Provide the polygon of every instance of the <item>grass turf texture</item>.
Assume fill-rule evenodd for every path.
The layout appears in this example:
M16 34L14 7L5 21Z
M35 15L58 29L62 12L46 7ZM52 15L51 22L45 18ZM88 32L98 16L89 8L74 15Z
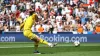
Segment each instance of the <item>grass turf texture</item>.
M23 43L25 42L21 43L16 42L12 43L5 43L1 42L0 45L0 56L100 56L100 43L81 43L81 46L79 47L73 47L75 46L71 43L59 43L56 47L52 48L48 47L44 45L40 45L39 50L41 52L46 54L33 54L34 48L34 44L30 42L30 43L27 42Z

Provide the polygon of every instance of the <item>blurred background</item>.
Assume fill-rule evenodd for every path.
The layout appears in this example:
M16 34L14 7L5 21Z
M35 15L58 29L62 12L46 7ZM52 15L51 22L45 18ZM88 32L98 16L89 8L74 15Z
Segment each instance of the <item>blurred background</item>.
M53 33L62 32L71 32L75 34L100 34L100 0L0 0L0 31L9 32L19 32L23 30L20 30L20 25L28 16L29 18L29 12L30 10L34 10L38 16L39 20L34 26L33 24L32 31L35 32L49 32ZM43 28L42 29L42 30L39 29Z

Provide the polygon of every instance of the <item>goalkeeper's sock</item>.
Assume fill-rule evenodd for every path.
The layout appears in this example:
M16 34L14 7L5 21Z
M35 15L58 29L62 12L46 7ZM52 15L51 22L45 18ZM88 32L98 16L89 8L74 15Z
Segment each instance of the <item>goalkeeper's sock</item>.
M39 42L43 44L49 45L48 44L48 42L40 38Z
M53 47L57 45L57 43L52 44L54 43L50 43L40 38L39 41L39 43L45 44L49 46L49 47Z
M34 46L35 51L37 51L39 43L37 41L36 43L35 41Z

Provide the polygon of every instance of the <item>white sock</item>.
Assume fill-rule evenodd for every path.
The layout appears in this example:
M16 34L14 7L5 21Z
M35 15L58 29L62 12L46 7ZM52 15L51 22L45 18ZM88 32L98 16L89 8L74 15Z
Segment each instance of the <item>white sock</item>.
M52 44L53 43L48 43L48 46L51 46Z

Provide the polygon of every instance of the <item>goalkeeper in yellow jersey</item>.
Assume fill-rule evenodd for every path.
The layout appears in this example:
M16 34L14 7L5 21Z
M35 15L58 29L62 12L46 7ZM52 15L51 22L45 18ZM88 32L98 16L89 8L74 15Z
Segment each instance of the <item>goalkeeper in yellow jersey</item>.
M55 46L56 44L57 43L52 44L54 43L49 43L46 41L42 39L38 36L36 34L32 33L31 27L35 24L35 21L38 21L38 18L36 14L32 11L30 11L30 16L25 20L26 21L22 23L20 27L22 29L23 27L23 32L24 36L33 41L34 41L34 45L35 49L34 53L40 54L42 54L38 52L40 51L37 50L39 43L42 43L47 45L51 47Z

